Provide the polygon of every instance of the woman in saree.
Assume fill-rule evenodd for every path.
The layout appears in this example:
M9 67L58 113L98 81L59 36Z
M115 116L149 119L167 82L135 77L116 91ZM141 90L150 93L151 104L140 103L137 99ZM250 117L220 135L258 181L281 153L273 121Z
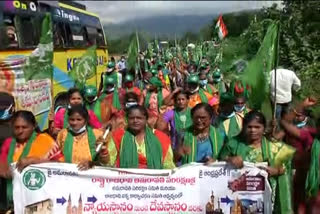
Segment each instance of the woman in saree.
M308 119L307 114L307 108L315 105L317 101L313 98L307 98L301 103L295 106L295 108L283 115L280 123L284 132L285 138L286 142L291 145L297 150L293 159L293 166L295 170L295 174L293 179L294 189L294 208L295 212L300 214L311 213L311 208L315 206L319 207L320 192L319 189L319 174L320 143L319 139L320 127L320 119L317 120L316 127L312 126L307 123Z
M157 77L153 77L149 80L150 84L147 89L145 89L143 93L144 99L144 107L147 108L148 112L148 123L150 127L155 127L155 126L160 114L164 112L165 111L161 111L167 107L163 106L163 101L170 93L167 89L163 88L161 80ZM142 104L141 101L140 104Z
M171 143L172 143L172 147L175 151L175 149L178 144L178 142L179 136L183 136L184 132L192 123L191 114L191 110L188 106L189 98L189 94L184 91L178 90L173 92L174 93L173 97L174 99L175 107L173 110L169 110L162 115L159 119L157 123L157 127L158 129L167 133L170 133Z
M135 106L130 107L127 111L128 126L126 130L121 128L114 131L107 138L107 144L103 147L106 147L100 153L101 164L121 168L132 168L165 169L171 169L175 167L173 160L173 154L169 137L159 130L149 128L147 125L148 114L146 108L135 104Z
M182 160L182 164L185 164L193 162L199 162L208 164L218 159L223 143L223 138L219 130L212 126L211 122L213 115L213 111L212 107L208 104L204 103L200 103L195 106L191 111L191 115L193 123L185 132L184 137L181 142L183 142L178 147L176 155L177 162L178 161Z
M68 108L60 108L56 113L54 117L54 126L55 132L57 132L64 128L68 127L68 109L75 105L83 105L84 101L83 102L83 97L79 89L75 88L70 88L68 91L68 97L69 103ZM92 110L89 110L89 123L92 127L97 128L101 128L102 126L98 118Z
M68 111L68 127L62 130L58 134L56 147L51 151L49 156L50 160L62 162L78 164L79 170L85 170L93 166L93 162L96 157L96 142L99 142L103 134L101 130L92 128L88 124L89 118L89 114L86 108L82 105L73 105Z
M252 111L245 115L243 123L243 128L240 134L234 138L230 139L228 143L224 145L220 155L220 158L232 164L237 168L243 168L243 161L254 162L252 163L262 162L266 162L269 164L265 168L269 175L269 181L272 189L273 213L286 214L293 213L291 194L291 161L295 152L294 148L281 142L270 142L264 135L266 124L266 119L262 113L256 111Z
M13 128L13 136L6 139L2 145L0 153L0 176L7 179L7 198L12 204L12 174L10 168L11 163L17 162L16 167L20 172L27 166L31 164L35 164L40 163L43 159L47 159L49 153L52 148L54 148L55 142L49 135L44 133L40 133L36 123L36 120L32 112L26 111L17 111L13 116L12 120Z

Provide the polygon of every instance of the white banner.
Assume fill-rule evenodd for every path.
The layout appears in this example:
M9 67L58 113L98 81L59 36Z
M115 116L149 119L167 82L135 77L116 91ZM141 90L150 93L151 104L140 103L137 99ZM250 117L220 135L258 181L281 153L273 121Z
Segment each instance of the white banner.
M76 165L71 164L53 163L34 165L26 168L21 174L15 170L13 183L14 195L14 206L16 214L49 214L53 213L60 214L72 214L133 213L203 213L210 214L271 213L271 190L267 178L267 173L261 169L248 165L241 169L235 170L223 162L218 162L208 166L197 164L192 164L171 170L118 169L97 167L87 171L78 171Z
M16 84L14 92L15 99L16 101L16 105L18 110L27 110L32 111L34 115L38 115L42 113L50 110L52 104L51 93L51 83L50 79L44 79L42 80L31 80L23 84Z

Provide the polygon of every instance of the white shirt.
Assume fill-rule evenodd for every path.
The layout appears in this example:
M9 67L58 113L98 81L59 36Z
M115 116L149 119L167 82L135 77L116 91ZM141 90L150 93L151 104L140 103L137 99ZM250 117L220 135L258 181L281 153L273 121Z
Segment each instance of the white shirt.
M126 62L125 61L123 62L120 60L117 65L118 65L118 68L120 71L126 68Z
M300 80L293 71L279 68L276 73L277 75L276 96L276 103L282 104L284 103L288 103L292 101L292 89L296 91L300 89L301 85L301 81ZM274 101L275 79L274 81L275 76L275 72L273 69L270 74L270 83L271 95L272 101Z

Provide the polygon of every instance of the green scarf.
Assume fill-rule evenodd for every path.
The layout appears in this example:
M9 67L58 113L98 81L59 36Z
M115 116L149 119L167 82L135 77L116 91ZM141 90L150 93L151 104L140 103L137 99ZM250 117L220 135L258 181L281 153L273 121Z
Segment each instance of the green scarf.
M113 93L113 98L112 103L113 107L114 107L118 110L122 109L121 108L121 106L120 102L118 89L115 89Z
M162 88L159 87L158 90L157 94L158 110L159 110L163 103L163 99ZM151 93L153 92L147 91L146 97L145 99L144 106L147 108L149 108Z
M26 144L20 157L19 156L19 160L24 158L27 157L30 151L32 144L36 138L37 137L37 133L34 131L29 139ZM13 137L11 142L7 158L8 165L10 165L13 161L14 152L16 147L16 139L14 138ZM8 179L7 186L7 198L10 202L13 201L13 190L12 179Z
M204 92L206 91L202 88L200 88L199 91L200 98L203 103L208 103L208 99Z
M146 127L145 131L145 137L144 142L146 146L146 153L147 163L148 169L162 169L163 167L162 152L162 148L161 144L159 140L154 134L152 130L148 127ZM120 156L119 154L120 162L120 168L138 168L138 157L137 146L135 141L135 137L131 132L127 131L126 131L122 139L120 147Z
M98 98L94 103L90 105L89 103L86 104L86 108L89 110L92 110L95 114L99 120L101 122L102 122L101 111L101 99Z
M229 129L227 130L225 130L225 127L223 123L224 123L224 119L222 118L221 118L219 126L219 128L225 132L228 138L230 138L234 137L239 134L241 130L240 129L239 124L237 122L236 116L232 116L231 118L226 118L229 119L230 119L229 125Z
M72 163L73 149L73 141L74 137L70 131L68 130L67 136L64 144L64 148L63 153L65 158L65 162L68 163ZM94 160L96 156L95 146L96 140L93 130L90 126L87 126L88 143L89 145L91 156L92 160Z
M176 131L183 131L187 128L192 125L191 112L190 108L188 107L186 110L182 111L180 111L174 110L174 119ZM182 122L180 118L182 116L185 115L186 117L186 121Z
M312 145L311 152L311 157L310 168L307 174L307 177L305 185L305 189L308 197L314 197L317 195L319 188L319 168L320 148L320 143L319 139L315 138Z
M273 192L272 198L275 203L274 204L274 209L273 213L289 214L293 213L291 196L292 196L291 186L292 182L292 178L291 161L286 163L285 162L285 166L286 174L280 175L276 177L269 177L270 186L272 187L272 194ZM263 137L262 144L262 150L263 160L269 163L270 166L274 167L275 165L275 161L274 157L271 152L271 142L268 142L265 137L264 139Z
M191 152L187 155L185 155L182 159L182 164L186 164L188 163L195 162L196 161L197 151L197 139L195 135L193 133L193 127L190 127L186 132L184 136L184 145L189 147L191 148ZM212 154L212 158L217 159L219 156L219 154L223 144L223 140L222 137L219 132L215 127L211 126L210 125L209 134L210 140L212 147L213 151Z

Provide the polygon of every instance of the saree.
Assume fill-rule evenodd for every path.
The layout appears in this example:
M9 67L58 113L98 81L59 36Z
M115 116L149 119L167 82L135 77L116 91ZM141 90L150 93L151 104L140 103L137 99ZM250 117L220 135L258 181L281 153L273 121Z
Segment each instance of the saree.
M38 134L34 132L28 141L24 143L20 144L16 143L15 138L7 138L4 142L1 148L0 159L1 162L7 162L10 164L18 161L22 158L32 157L37 158L46 158L51 149L55 147L55 142L53 138L52 138L47 134ZM10 178L7 183L7 198L9 201L13 201L12 188L12 181Z
M171 169L175 167L173 160L173 154L169 137L161 131L154 129L150 129L154 136L150 138L145 137L144 141L139 144L134 140L135 145L134 146L137 154L133 154L138 156L138 162L135 166L129 168L148 168L148 160L151 157L147 155L150 155L150 147L148 147L148 143L155 143L155 141L150 142L146 143L147 139L149 141L156 137L160 144L161 148L161 152L162 166L160 166L164 169ZM108 154L110 155L110 159L108 163L105 163L105 165L115 167L121 167L121 162L120 158L124 155L123 150L123 140L127 132L125 129L118 129L113 132L107 137L107 146Z
M190 127L186 132L184 136L183 145L187 146L191 148L191 152L189 154L182 157L182 164L186 164L188 163L195 162L196 160L198 146L197 142L197 138L193 133L193 127ZM223 143L223 138L222 136L216 128L212 126L210 126L209 133L209 137L211 145L212 151L212 158L217 159L218 159Z
M293 213L292 196L292 178L291 163L295 152L294 148L281 142L274 142L268 141L265 137L262 140L261 148L258 149L254 148L247 144L245 142L241 137L236 137L231 139L224 146L221 151L220 156L221 159L224 159L229 156L241 156L244 161L249 161L254 163L259 162L268 162L268 165L272 167L277 167L281 166L285 168L285 174L275 177L269 177L269 181L272 189L273 213L282 214L289 214Z
M92 155L92 151L89 149L91 148L89 143L89 137L87 131L77 136L73 136L73 142L72 151L70 152L72 157L65 157L66 154L63 153L66 151L66 142L68 135L68 129L64 129L59 132L59 133L57 137L57 142L56 146L53 151L50 152L50 159L62 162L69 162L77 164L81 162L82 161L92 160L93 159ZM103 135L103 131L96 129L92 129L93 134L95 138L96 139L97 139ZM90 142L95 144L97 142ZM66 160L68 159L69 161Z

